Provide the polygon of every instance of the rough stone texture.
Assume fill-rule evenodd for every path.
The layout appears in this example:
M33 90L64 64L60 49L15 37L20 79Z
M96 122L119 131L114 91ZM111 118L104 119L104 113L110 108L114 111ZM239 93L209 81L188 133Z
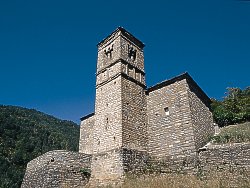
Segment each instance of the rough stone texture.
M95 121L95 117L94 114L90 114L88 117L84 118L82 118L80 128L80 132L79 147L79 151L80 153L91 154L93 153L93 129Z
M148 89L147 103L148 127L148 150L151 157L158 158L162 160L174 158L184 158L188 157L194 158L198 149L206 144L208 140L208 138L214 134L214 130L212 114L209 108L210 100L188 74L186 73L171 79L163 82Z
M112 33L106 38L98 44L98 56L97 73L104 70L113 63L121 59L122 59L136 68L137 68L142 71L144 71L144 59L143 50L144 44L137 39L132 35L129 33L124 29L119 27ZM136 51L135 56L134 54L132 58L130 54L131 47Z
M122 110L121 93L121 77L114 78L115 79L96 89L96 94L95 117L95 123L93 129L93 139L94 137L93 146L93 154L110 150L121 147L122 145L122 113L121 108Z
M213 177L218 176L222 178L227 178L230 183L231 187L237 187L237 182L240 181L245 180L249 181L250 177L250 143L233 143L235 144L215 145L210 145L204 149L204 147L199 150L196 156L183 156L181 157L175 156L171 158L164 158L164 160L158 160L150 159L148 162L148 166L147 170L152 172L169 173L181 173L197 175L204 179Z
M109 183L114 180L120 180L124 175L127 169L137 168L136 161L138 161L137 153L146 153L147 145L146 105L144 67L143 44L123 29L119 28L98 45L98 57L97 70L96 91L95 114L93 130L93 149L92 172L91 181L105 184L105 182ZM135 157L125 157L129 152L136 153ZM91 131L86 130L87 134ZM83 122L83 127L86 125ZM142 159L144 157L138 157Z
M146 151L147 147L147 138L148 140L147 131L147 120L146 107L147 103L146 102L146 98L144 88L137 84L125 78L122 78L122 121L123 125L122 130L122 139L123 141L122 146L126 148L139 150L142 151Z
M209 145L209 147L205 150L199 152L199 155L200 165L205 172L221 170L229 170L234 171L234 169L241 169L246 172L250 175L250 143L233 143L235 144L214 145Z
M92 168L91 175L90 184L94 187L98 185L103 185L112 184L117 182L122 181L123 175L124 175L123 162L121 151L118 149L113 149L115 150L106 151L102 153L94 154L92 159L91 170Z
M158 89L149 92L147 97L147 101L148 123L148 138L149 142L148 147L149 155L152 157L161 159L174 157L175 156L184 156L194 152L195 151L194 136L192 125L192 121L191 117L189 100L188 95L188 87L187 83L185 79L182 80ZM164 110L167 106L169 110L169 115L166 115Z
M201 100L204 100L202 90L199 90L199 86L195 85L193 85L197 83L190 81L189 79L187 80L189 88L188 90L189 102L191 113L191 117L194 136L195 142L195 147L196 151L200 148L204 146L208 142L209 138L215 134L215 129L213 123L213 119L212 114L210 110L210 104L207 104L207 102Z
M146 151L141 151L124 148L121 148L103 152L103 153L94 154L92 160L92 173L90 181L90 186L95 187L98 185L100 185L119 184L123 182L124 178L127 173L140 174L142 174L145 170L147 164L148 156Z
M237 180L242 179L248 179L249 182L250 176L250 143L233 143L235 144L215 145L209 145L209 147L205 150L199 152L199 170L204 176L211 175L212 175L218 172L219 173L227 172L227 177L226 177L233 187L237 187Z
M80 154L76 152L73 152L58 150L56 151L51 151L44 154L34 159L28 163L26 171L21 187L24 188L35 188L33 187L39 188L44 187L48 188L53 187L81 187L85 186L88 182L89 178L85 172L90 171L91 159L91 155L84 154Z

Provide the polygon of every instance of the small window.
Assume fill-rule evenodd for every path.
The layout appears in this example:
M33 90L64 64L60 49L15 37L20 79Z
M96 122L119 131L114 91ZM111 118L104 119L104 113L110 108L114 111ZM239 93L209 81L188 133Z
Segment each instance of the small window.
M131 60L135 60L136 58L136 54L137 50L132 46L128 45L128 55Z
M169 107L165 107L167 108L164 108L165 115L169 116Z

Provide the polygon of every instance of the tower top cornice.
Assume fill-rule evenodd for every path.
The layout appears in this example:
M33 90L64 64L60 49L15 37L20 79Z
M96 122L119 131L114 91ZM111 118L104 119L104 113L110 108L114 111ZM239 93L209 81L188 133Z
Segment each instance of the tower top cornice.
M144 43L143 43L138 39L132 35L132 34L122 27L119 26L118 28L105 38L100 42L97 44L98 48L102 47L105 44L110 40L111 40L116 37L120 35L123 36L132 42L140 48L143 49L145 45Z

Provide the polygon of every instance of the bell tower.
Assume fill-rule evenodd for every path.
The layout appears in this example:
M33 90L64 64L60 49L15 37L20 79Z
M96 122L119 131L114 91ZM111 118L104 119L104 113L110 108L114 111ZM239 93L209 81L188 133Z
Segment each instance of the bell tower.
M95 113L95 122L93 130L93 147L92 170L92 179L104 184L106 182L119 181L127 171L139 171L142 169L146 159L147 139L147 125L146 102L145 89L144 56L143 52L144 44L123 28L119 27L116 30L98 44L98 54L96 78L96 90Z

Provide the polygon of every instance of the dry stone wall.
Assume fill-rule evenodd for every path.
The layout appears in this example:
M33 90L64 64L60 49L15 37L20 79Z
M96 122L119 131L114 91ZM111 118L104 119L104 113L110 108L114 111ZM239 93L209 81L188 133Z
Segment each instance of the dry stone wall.
M199 156L200 164L201 167L203 172L218 171L225 170L233 172L234 171L238 171L243 173L247 173L250 177L250 143L232 143L234 144L215 145L211 145L206 149L199 152Z
M44 154L36 158L28 163L26 171L21 187L24 188L44 188L42 187L50 188L55 187L53 188L64 187L81 187L85 186L88 182L90 173L91 157L90 155L77 153L78 152L72 152L66 151L59 150L55 151L51 151Z
M223 177L227 179L233 187L238 187L237 183L238 181L247 180L249 183L250 175L250 143L233 143L235 144L215 145L211 145L205 150L199 151L199 172L203 176L213 176L215 175Z
M154 160L149 157L148 163L147 170L152 172L169 173L181 173L197 175L201 178L205 179L213 177L227 178L227 179L233 187L237 187L237 182L240 181L245 180L249 182L250 176L250 143L232 143L234 144L214 145L210 145L205 148L200 148L196 155L190 156L192 157L184 156L180 157L176 156L172 158L166 158L163 160Z

